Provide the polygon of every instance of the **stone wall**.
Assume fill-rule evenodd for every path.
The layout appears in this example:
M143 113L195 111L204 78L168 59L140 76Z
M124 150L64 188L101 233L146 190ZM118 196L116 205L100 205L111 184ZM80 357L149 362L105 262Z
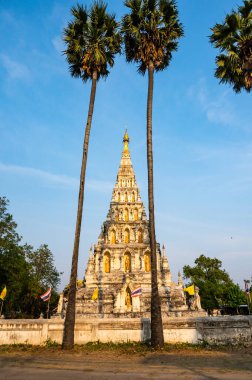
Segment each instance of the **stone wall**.
M163 322L165 342L176 343L192 343L196 344L205 341L211 344L223 344L230 343L235 344L248 342L252 343L252 316L226 316L223 317L185 318L181 317L165 319ZM93 341L108 342L147 341L150 337L150 322L149 318L121 319L110 320L106 319L99 319L87 320L81 319L76 321L75 334L75 344L82 344ZM46 320L42 319L36 320L6 320L2 319L0 322L0 344L23 344L42 345L49 339L61 344L63 331L63 320L57 319Z

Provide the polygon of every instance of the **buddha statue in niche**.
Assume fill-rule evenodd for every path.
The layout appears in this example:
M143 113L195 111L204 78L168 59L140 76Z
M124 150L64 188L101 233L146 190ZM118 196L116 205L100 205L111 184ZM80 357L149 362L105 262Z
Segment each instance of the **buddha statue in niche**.
M144 260L145 270L146 272L150 272L150 255L149 253L144 255Z
M105 254L104 259L104 269L105 273L110 273L110 259L108 254Z
M116 232L113 230L112 229L110 238L111 244L115 244L116 242Z
M131 261L130 256L129 254L125 254L124 259L124 268L125 272L130 272L131 268Z
M126 304L127 308L131 308L132 302L131 296L131 292L129 288L127 288L126 291L125 302L125 306Z
M128 229L126 229L124 233L124 239L126 244L128 244L130 241L130 234Z

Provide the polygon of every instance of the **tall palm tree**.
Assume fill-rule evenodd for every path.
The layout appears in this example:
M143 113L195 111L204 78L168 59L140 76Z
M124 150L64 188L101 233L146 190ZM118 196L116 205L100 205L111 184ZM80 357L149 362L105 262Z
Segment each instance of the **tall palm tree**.
M183 34L183 30L178 18L178 11L174 0L126 0L124 4L128 7L130 12L123 17L122 26L122 31L124 38L126 57L127 61L137 63L139 73L144 75L147 70L148 74L147 122L147 155L148 177L148 195L149 217L149 226L151 257L151 286L152 290L151 303L151 343L153 347L163 347L164 343L160 299L158 291L157 272L156 243L154 209L153 163L152 138L152 105L153 95L154 73L165 69L169 64L172 57L172 52L177 49L178 44L178 40Z
M97 81L102 77L107 77L109 73L108 68L113 66L115 54L121 52L121 36L118 28L119 24L115 21L115 16L111 15L106 12L107 5L102 1L94 1L89 10L78 4L71 9L73 19L64 30L64 39L66 46L65 54L69 64L70 72L73 77L79 77L85 82L90 79L92 83L90 97L87 121L85 131L81 169L77 216L75 234L70 281L70 287L68 297L68 304L65 321L62 348L65 349L72 349L74 344L75 307L77 271L78 264L79 244L81 228L85 179L89 140L96 90Z
M215 77L219 78L221 83L228 83L232 85L235 92L239 92L243 89L248 92L251 92L252 82L252 0L245 0L243 5L239 6L237 11L232 10L231 14L227 14L223 23L221 24L217 24L211 29L213 33L210 37L210 41L215 47L220 49L221 53L216 58L216 63L217 67L215 71Z

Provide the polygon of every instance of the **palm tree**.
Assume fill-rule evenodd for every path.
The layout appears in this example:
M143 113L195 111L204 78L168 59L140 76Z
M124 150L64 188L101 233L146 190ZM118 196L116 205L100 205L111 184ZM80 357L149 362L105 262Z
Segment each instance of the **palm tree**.
M75 306L77 272L79 248L79 244L81 228L84 193L85 178L90 132L94 105L97 81L102 77L107 77L109 73L108 68L113 66L115 54L121 52L121 36L118 30L119 25L116 21L114 15L111 15L106 12L107 5L102 1L97 0L93 3L89 11L81 5L77 5L71 9L72 14L74 18L64 30L64 39L66 46L65 54L69 64L70 72L73 77L79 77L85 82L90 79L92 82L87 121L85 131L81 169L77 216L75 234L70 281L70 286L68 298L68 304L65 321L62 348L65 349L72 349L74 344Z
M125 4L131 12L123 17L122 26L122 31L124 38L126 57L127 62L135 62L138 66L138 72L144 75L147 70L148 74L148 88L147 111L147 155L148 177L148 195L149 217L149 226L151 257L151 286L152 290L151 303L151 343L154 348L163 347L164 343L160 299L158 291L157 274L156 242L155 229L154 206L153 171L152 132L152 108L154 73L165 69L169 64L172 57L172 52L177 49L178 44L178 40L183 34L182 27L178 19L178 11L174 0L126 0Z
M221 83L228 83L232 85L235 92L239 92L243 89L248 92L250 92L252 85L252 0L245 0L242 6L239 6L237 11L232 10L231 14L227 14L223 23L221 24L217 24L211 29L213 33L210 37L210 41L215 47L220 49L221 53L216 58L216 63L217 67L215 71L215 77L219 78Z

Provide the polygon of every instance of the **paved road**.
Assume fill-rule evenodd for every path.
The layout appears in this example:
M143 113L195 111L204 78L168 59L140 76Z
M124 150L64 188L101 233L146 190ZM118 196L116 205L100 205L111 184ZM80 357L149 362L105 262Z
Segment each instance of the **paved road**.
M252 364L251 355L245 355L223 354L215 356L194 355L194 356L160 353L162 354L149 354L143 357L131 357L118 356L106 358L99 358L99 352L95 355L82 355L78 357L69 355L60 357L49 357L29 355L23 356L4 355L0 356L0 379L3 380L68 380L90 379L115 380L159 379L198 380L252 380Z

